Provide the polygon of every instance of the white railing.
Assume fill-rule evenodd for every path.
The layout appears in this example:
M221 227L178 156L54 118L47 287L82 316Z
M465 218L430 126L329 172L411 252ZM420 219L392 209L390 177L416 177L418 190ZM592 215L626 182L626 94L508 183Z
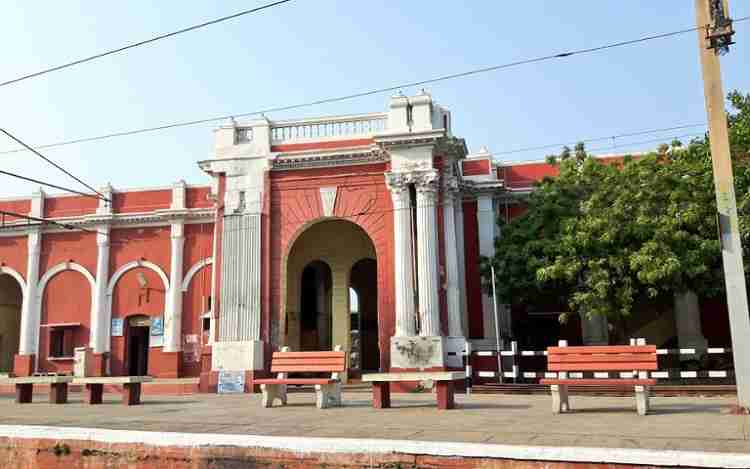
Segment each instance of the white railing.
M271 127L271 138L274 143L313 139L328 139L370 136L386 130L387 114L383 113L349 116L343 116L301 120L295 121L282 121L274 122Z
M516 379L526 379L557 378L557 372L539 371L524 371L520 368L524 365L522 357L547 356L547 351L525 350L519 350L517 342L511 342L511 350L500 350L501 357L505 359L500 374L501 378ZM682 370L675 367L648 372L650 377L656 379L707 379L734 378L732 370ZM688 348L676 349L656 349L657 357L666 356L684 356L689 355L698 357L704 354L711 355L718 355L731 354L731 348L710 347L705 349ZM471 369L474 378L498 378L497 360L492 360L492 369L482 369L476 364L472 364ZM593 372L593 378L633 378L633 372ZM470 351L471 356L482 357L497 357L497 351L493 350ZM568 372L568 379L584 378L583 372Z

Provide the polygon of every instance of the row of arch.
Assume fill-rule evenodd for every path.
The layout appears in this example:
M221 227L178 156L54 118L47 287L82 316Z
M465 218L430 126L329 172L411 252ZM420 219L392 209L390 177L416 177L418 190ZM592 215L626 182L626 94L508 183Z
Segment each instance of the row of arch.
M96 281L94 276L83 266L74 262L62 262L49 269L39 280L37 296L41 297L48 282L56 275L64 271L70 270L79 272L87 279L92 289L92 295L96 287ZM126 272L135 268L143 267L152 270L158 274L163 283L165 289L169 289L169 279L165 272L157 265L151 262L143 260L137 260L128 263L120 267L111 277L106 290L107 295L111 296L117 282ZM203 268L212 264L213 260L210 258L205 258L194 264L183 277L183 281L181 287L181 292L186 292L193 277ZM23 276L15 270L6 266L0 266L0 275L5 274L14 278L19 284L25 297L27 290L27 285Z

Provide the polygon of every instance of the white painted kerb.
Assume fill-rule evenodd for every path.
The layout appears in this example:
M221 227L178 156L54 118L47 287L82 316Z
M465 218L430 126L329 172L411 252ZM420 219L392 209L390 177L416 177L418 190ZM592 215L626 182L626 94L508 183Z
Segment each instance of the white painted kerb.
M394 453L437 456L550 461L649 465L675 467L740 468L750 467L750 454L663 450L611 448L555 447L396 440L331 438L266 436L196 433L152 432L69 427L0 425L0 437L28 439L71 440L81 440L112 444L137 444L160 447L171 446L177 447L230 446L245 448L264 448L299 453L320 453L385 454Z

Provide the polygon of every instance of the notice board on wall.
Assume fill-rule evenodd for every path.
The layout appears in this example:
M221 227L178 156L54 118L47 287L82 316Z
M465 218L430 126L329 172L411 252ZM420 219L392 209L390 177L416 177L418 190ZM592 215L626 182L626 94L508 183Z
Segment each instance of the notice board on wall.
M244 392L245 378L245 371L234 371L220 370L218 377L218 385L217 392L220 394L229 394L242 393Z

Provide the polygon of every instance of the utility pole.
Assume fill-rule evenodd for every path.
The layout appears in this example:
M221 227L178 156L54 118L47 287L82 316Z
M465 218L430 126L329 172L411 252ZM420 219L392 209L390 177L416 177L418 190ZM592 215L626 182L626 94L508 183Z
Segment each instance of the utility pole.
M732 344L735 375L737 387L738 407L750 409L750 319L745 281L731 158L719 56L728 53L734 32L728 14L728 0L695 0L698 38L710 135L710 141L720 234Z

